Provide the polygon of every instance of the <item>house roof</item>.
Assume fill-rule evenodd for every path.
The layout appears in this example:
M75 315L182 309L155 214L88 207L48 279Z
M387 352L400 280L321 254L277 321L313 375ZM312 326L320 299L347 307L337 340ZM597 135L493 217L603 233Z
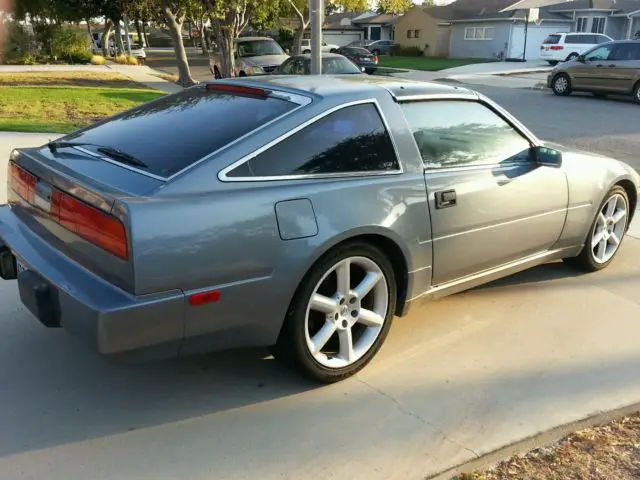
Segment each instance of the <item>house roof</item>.
M562 11L585 10L593 9L598 10L606 10L617 11L625 13L630 13L640 10L640 0L574 0L574 1L556 5L549 7L550 11Z
M399 17L398 15L384 14L376 15L356 19L353 23L362 24L382 24L386 25L395 24Z
M515 0L458 0L446 6L436 7L426 7L424 11L434 18L456 22L494 19L499 20L524 19L526 15L526 10L516 10L501 12L501 10L515 3ZM572 19L558 12L551 11L549 7L539 9L539 18L543 20L554 20L567 21ZM636 1L640 2L640 0L631 0Z
M361 14L355 13L338 13L325 16L324 19L323 29L328 30L361 30L361 27L350 23ZM348 24L345 20L349 20Z

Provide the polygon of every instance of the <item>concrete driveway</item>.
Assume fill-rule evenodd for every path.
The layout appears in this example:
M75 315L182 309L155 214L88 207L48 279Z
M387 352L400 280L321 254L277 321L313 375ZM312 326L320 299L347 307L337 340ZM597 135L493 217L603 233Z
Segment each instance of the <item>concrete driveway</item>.
M146 365L132 366L109 364L60 330L46 330L19 305L15 282L0 283L0 393L0 477L10 479L212 479L420 479L510 443L567 422L640 401L640 234L634 224L636 239L628 237L615 263L599 274L583 275L559 263L546 265L490 285L416 308L409 317L397 320L379 357L358 377L334 386L317 388L281 367L262 352L235 352ZM523 119L535 130L544 130L545 115ZM496 90L492 96L512 110L508 94ZM585 135L604 137L613 134L591 129ZM41 143L49 136L34 139L20 138L20 143ZM558 136L573 136L558 122ZM592 146L615 145L602 138ZM575 120L590 125L582 116Z

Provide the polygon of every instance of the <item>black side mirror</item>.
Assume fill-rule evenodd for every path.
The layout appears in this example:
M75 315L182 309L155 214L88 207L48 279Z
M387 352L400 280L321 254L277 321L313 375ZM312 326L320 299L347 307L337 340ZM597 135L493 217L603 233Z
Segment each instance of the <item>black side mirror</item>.
M541 146L533 147L533 152L537 164L544 166L554 167L559 168L562 164L562 153L558 151L548 147Z
M576 60L582 63L585 63L586 59L584 55L579 55Z

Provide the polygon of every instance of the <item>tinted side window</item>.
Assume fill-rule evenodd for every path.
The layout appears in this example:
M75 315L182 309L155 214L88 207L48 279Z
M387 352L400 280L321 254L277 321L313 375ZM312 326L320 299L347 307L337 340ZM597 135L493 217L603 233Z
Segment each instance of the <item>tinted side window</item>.
M596 41L595 43L599 44L606 43L610 41L610 39L603 35L595 35Z
M609 58L609 60L624 61L629 61L640 60L640 44L632 43L623 43L619 44L616 44L613 49Z
M425 164L432 168L442 168L475 165L487 165L515 161L529 161L531 144L525 138L501 117L481 103L465 101L428 101L402 104L402 108L410 126Z
M322 174L365 172L396 171L400 168L391 139L374 104L364 104L344 108L322 118L241 165L229 173L228 177L267 177L289 175Z
M567 35L565 38L565 44L577 44L584 43L582 40L583 35Z

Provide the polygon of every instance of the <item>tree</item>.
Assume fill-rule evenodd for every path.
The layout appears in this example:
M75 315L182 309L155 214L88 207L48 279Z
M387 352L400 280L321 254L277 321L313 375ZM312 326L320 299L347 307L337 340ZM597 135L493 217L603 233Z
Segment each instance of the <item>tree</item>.
M331 2L341 9L348 13L359 13L366 12L369 8L369 4L368 0L335 0Z
M158 16L167 27L172 40L179 76L177 83L185 87L190 87L196 83L192 77L183 41L182 30L189 6L190 0L155 0L157 3L157 8Z
M309 2L306 0L288 0L290 6L297 18L299 23L294 35L294 53L301 54L302 52L302 40L304 36L304 31L308 28L310 21Z
M378 0L377 5L377 9L376 11L380 14L398 14L403 13L411 9L414 5L411 0Z

